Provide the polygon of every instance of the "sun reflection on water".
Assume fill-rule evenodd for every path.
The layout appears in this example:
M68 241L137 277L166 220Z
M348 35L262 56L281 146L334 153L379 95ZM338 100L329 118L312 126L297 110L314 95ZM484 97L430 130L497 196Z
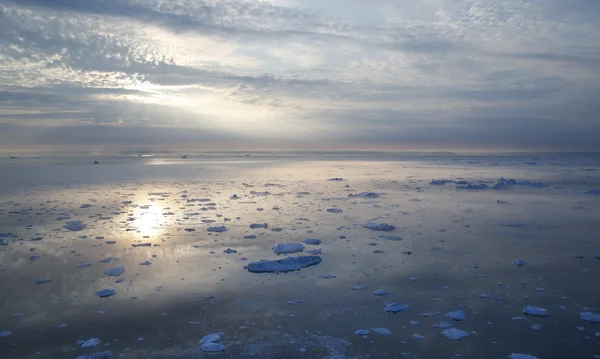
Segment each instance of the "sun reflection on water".
M166 220L163 214L162 208L157 206L149 205L143 205L135 209L133 213L135 218L135 225L138 230L138 233L142 236L150 236L157 235L161 231L162 227Z

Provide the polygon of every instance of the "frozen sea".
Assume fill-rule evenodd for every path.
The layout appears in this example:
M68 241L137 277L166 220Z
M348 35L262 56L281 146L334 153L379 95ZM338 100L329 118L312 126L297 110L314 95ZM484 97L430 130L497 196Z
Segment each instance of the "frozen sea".
M515 155L495 156L358 154L316 155L221 154L178 156L100 156L59 154L0 158L0 358L255 358L330 358L520 358L600 358L600 326L589 313L600 313L600 190L600 157L592 155ZM310 255L321 256L321 263L286 273L254 273L245 268L252 262ZM278 244L297 244L285 247L296 252L277 255L272 248Z

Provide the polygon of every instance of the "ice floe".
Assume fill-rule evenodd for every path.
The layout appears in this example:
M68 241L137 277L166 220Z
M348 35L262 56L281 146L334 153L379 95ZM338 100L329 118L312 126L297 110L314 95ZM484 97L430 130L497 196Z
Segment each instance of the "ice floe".
M101 343L100 339L96 338L91 338L84 342L79 346L82 348L92 348Z
M74 221L70 221L66 223L63 227L71 231L81 231L87 228L87 227L88 226L81 221L78 220Z
M268 224L266 223L258 224L260 223L254 223L249 226L249 228L253 229L264 228L264 229L268 228Z
M46 283L51 281L51 279L47 278L39 278L35 280L36 285L37 284L41 284Z
M520 259L516 259L511 262L519 267L526 266L529 264L525 261Z
M386 328L371 328L371 332L372 331L379 334L387 336L392 335L392 331L390 329Z
M248 271L256 273L267 272L281 272L296 271L306 267L312 266L321 263L322 259L320 256L299 256L295 257L289 257L279 260L264 260L249 263L246 267Z
M399 236L385 235L380 235L379 238L382 239L388 240L397 241L403 240L403 237Z
M538 359L537 357L532 355L526 354L517 353L513 353L507 357L510 359Z
M278 244L273 246L272 249L274 253L279 254L291 253L302 252L305 248L303 244L299 243L286 243L284 244Z
M581 312L580 314L581 320L591 323L600 323L600 314L596 314L591 312Z
M210 232L223 232L227 231L227 228L224 226L217 226L215 227L210 227L207 229L209 233Z
M0 331L0 338L4 338L9 336L13 334L13 332L12 331L4 330L2 331Z
M374 192L360 192L362 193L354 194L349 194L348 197L353 198L353 197L370 198L375 198L379 197L379 194Z
M113 355L111 351L107 350L108 351L94 353L85 355L78 356L76 359L109 359L113 358Z
M454 328L449 328L442 331L441 334L452 340L459 340L470 335L470 334L464 331Z
M308 245L319 245L321 244L321 240L317 239L314 239L311 238L303 240L303 244L304 243Z
M125 268L122 266L117 266L119 267L112 268L105 271L104 274L111 276L118 276L122 275L125 271Z
M548 316L548 313L546 309L533 306L528 306L521 311L525 314L535 316L544 317Z
M450 312L449 312L444 315L456 321L461 321L466 319L466 316L463 310L458 310Z
M373 291L373 295L380 296L386 295L390 293L386 290L380 289Z
M115 292L117 291L110 289L105 289L95 292L95 296L96 295L101 298L109 297L117 293Z
M363 227L373 231L392 231L396 229L397 228L393 225L383 223L379 223L369 222L365 224L364 223Z
M395 302L397 303L391 302L387 302L385 303L384 304L384 311L391 313L395 313L403 311L408 309L410 305L402 303Z
M365 336L369 334L370 332L369 330L365 329L360 329L355 331L355 334L361 336Z

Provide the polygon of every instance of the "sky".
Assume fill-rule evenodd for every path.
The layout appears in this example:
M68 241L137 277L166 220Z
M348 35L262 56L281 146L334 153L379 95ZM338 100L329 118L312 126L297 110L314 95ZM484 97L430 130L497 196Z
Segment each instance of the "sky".
M589 0L193 0L0 0L0 150L271 150L275 149L328 150L600 150L600 0Z

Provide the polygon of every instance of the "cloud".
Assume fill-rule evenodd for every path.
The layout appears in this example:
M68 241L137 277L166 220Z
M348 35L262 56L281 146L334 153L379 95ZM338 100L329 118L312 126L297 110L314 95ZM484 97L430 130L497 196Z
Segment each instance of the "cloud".
M590 0L533 2L526 0L478 0L398 2L389 0L361 1L296 2L285 0L220 1L162 0L55 0L0 0L0 122L12 130L0 132L0 141L12 141L12 146L62 146L69 135L88 140L71 142L79 146L123 143L123 147L155 140L169 148L208 140L201 134L212 133L212 145L263 146L334 146L351 149L382 146L453 147L575 148L600 149L590 135L599 133L597 94L600 90L599 3ZM126 144L124 132L136 139Z

